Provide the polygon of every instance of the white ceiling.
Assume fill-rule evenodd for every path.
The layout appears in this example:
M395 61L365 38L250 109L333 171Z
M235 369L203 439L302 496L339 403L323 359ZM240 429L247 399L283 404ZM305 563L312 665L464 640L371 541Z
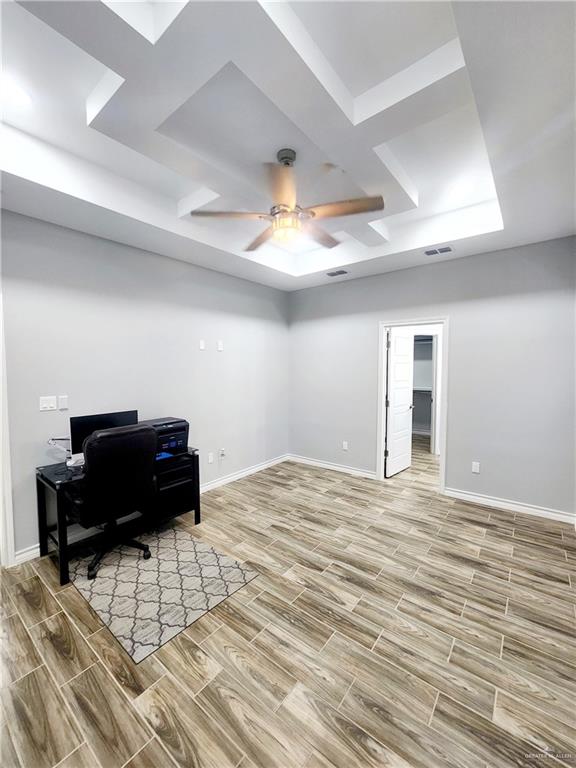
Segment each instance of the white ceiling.
M458 36L450 2L330 2L328 10L325 2L299 2L290 3L290 5L353 96L358 96L406 68Z
M124 3L64 0L60 2L2 2L3 72L31 97L28 106L3 98L3 207L287 290L326 283L329 268L346 268L348 279L574 233L574 7L573 3L253 2ZM342 243L328 251L305 241L286 249L272 243L251 254L242 249L262 228L255 222L192 219L190 210L268 210L270 203L264 166L283 145L297 149L298 202L303 205L369 194L383 194L387 205L383 213L331 220L326 226ZM429 257L423 251L448 243L454 252Z

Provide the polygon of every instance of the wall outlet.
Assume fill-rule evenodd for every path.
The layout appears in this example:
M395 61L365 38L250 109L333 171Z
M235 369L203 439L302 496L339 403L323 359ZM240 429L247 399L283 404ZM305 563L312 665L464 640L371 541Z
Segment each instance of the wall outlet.
M345 451L347 451L349 446L348 445L348 441L344 440L343 442L342 440L342 449Z
M480 463L477 461L473 461L472 464L472 473L476 474L480 474Z
M213 452L209 452L208 455L208 464L212 464L214 461L214 454Z
M204 339L201 339L199 342L199 348L202 352L203 351L206 349L206 344Z
M57 396L41 396L39 399L39 411L51 411L57 409Z
M217 351L221 352L222 351L224 350L224 344L223 340L218 340L217 343Z
M59 395L58 398L58 409L61 410L67 410L69 406L68 405L68 395Z
M218 455L220 459L224 458L226 455L224 447L218 450Z

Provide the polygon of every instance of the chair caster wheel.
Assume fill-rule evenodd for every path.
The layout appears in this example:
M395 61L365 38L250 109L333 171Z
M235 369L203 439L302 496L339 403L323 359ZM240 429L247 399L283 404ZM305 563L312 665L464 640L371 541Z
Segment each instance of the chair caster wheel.
M145 559L146 560L151 558L151 552L148 550L143 553L143 559Z
M98 573L89 571L87 575L88 580L94 580L96 577L97 574Z

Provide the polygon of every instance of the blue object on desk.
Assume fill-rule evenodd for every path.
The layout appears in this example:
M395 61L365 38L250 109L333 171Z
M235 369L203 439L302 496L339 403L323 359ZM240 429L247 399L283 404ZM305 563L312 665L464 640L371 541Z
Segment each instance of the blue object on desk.
M173 454L166 452L161 452L156 455L156 460L160 460L168 458L172 458Z

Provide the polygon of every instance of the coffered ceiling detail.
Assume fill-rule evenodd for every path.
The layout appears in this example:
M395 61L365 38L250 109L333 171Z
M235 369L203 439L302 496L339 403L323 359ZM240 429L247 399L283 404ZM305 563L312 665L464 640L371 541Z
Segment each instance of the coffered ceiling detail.
M520 4L532 18L526 30L503 8L498 18L490 3L350 2L17 2L3 4L4 71L31 95L29 109L7 105L5 110L4 207L167 255L288 289L325 282L327 268L342 267L353 277L516 244L520 235L511 227L515 211L510 179L499 175L501 142L519 129L518 118L505 110L505 94L487 92L496 65L510 88L519 77L518 64L505 55L505 31L526 41L573 21L573 9L555 6L538 33L539 3ZM368 195L383 195L385 211L331 220L325 226L342 243L329 251L304 238L287 245L272 241L253 253L243 249L263 228L259 222L191 218L191 210L268 210L271 205L266 168L281 147L295 148L299 205ZM518 161L526 167L573 153L569 123L559 122L566 107L552 101L546 108L550 122L548 142L533 136L533 156ZM538 239L570 233L569 217L561 209L543 223ZM570 45L558 46L547 66L570 64ZM557 195L571 182L554 166L550 180ZM570 99L571 76L562 73L556 88ZM529 108L527 94L514 92L519 112ZM453 251L431 257L423 252L450 244ZM529 49L520 48L525 67L536 66ZM485 60L478 45L487 44Z

